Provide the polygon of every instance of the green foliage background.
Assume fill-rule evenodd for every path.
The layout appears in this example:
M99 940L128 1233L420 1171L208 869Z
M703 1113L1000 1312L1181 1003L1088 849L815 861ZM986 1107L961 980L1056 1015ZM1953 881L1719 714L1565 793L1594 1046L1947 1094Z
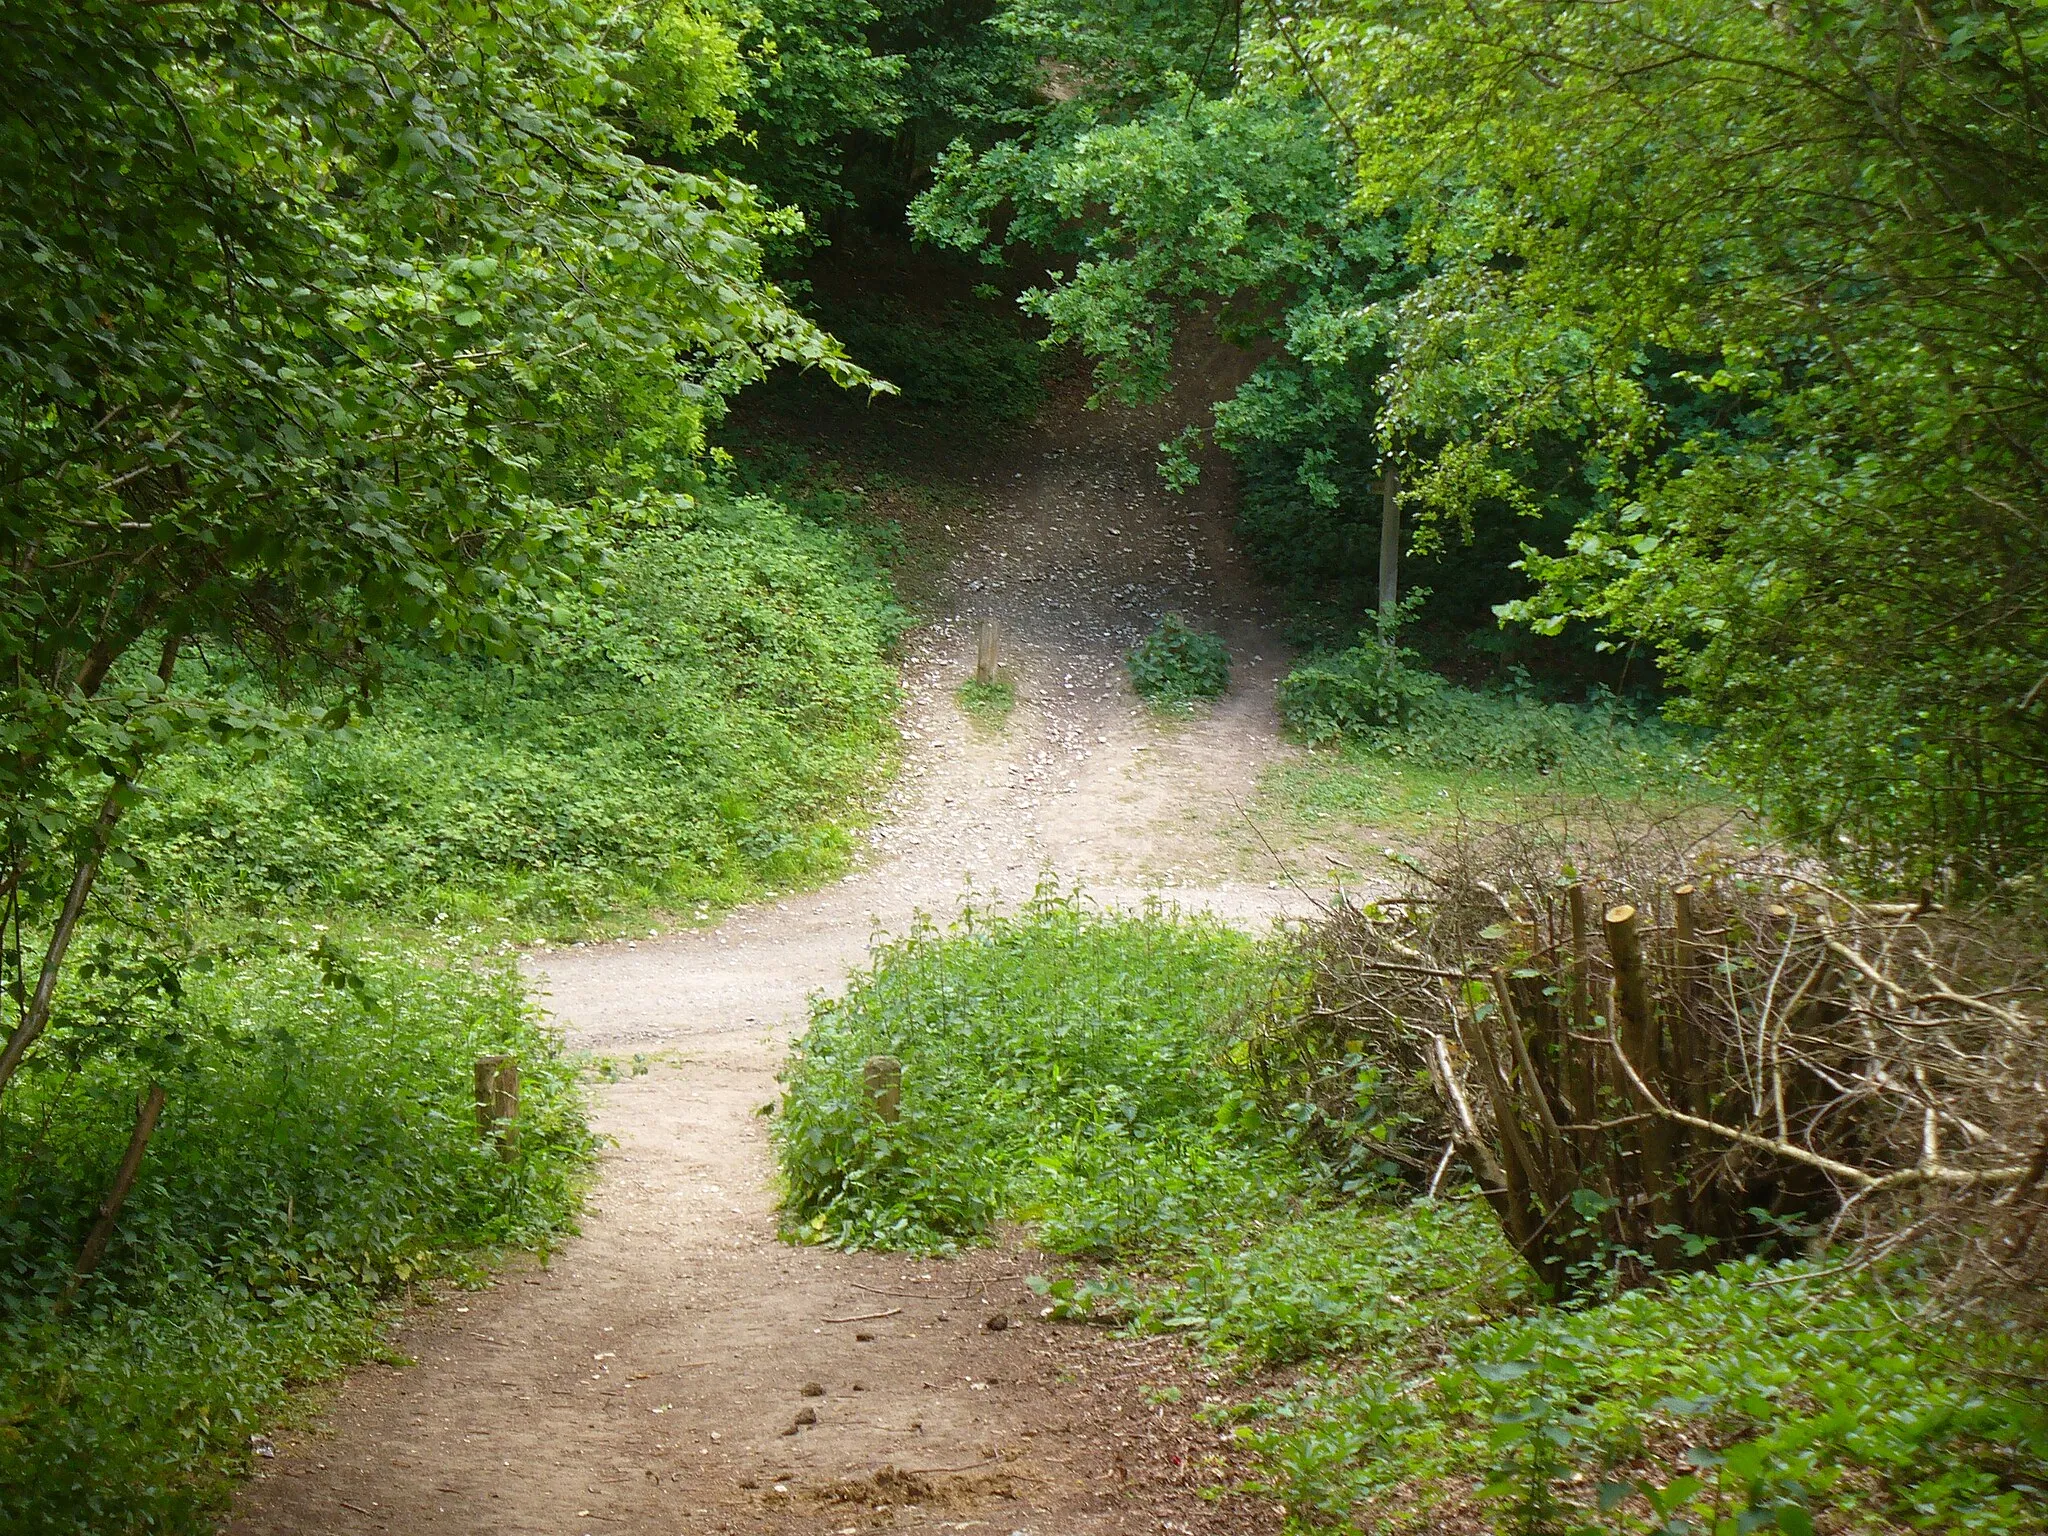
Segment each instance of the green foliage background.
M1040 252L1051 270L1025 302L1093 359L1106 397L1154 398L1207 331L1251 350L1257 367L1201 431L1164 446L1167 478L1184 484L1205 436L1234 455L1243 474L1246 546L1291 588L1315 645L1341 650L1369 621L1380 472L1401 470L1412 579L1436 589L1413 640L1441 668L1473 679L1499 662L1524 666L1556 694L1671 684L1689 721L1714 730L1705 761L1797 837L1871 881L2028 895L2048 847L2042 609L2048 214L2048 118L2036 77L2046 22L2040 1L1821 0L1762 10L1699 0L1499 0L1455 9L1349 0L1296 13L1074 0L1007 6L995 24L1057 62L1058 88L1026 128L962 135L911 210L927 239L964 250Z
M254 760L226 746L168 762L134 830L133 852L148 865L153 889L201 905L245 910L370 908L418 920L446 910L537 919L592 916L618 906L675 904L829 872L848 852L847 830L886 759L897 679L884 657L904 618L859 538L803 518L764 498L713 499L625 536L608 559L602 591L565 599L549 632L516 664L409 656L394 664L376 713L352 729Z
M197 1528L287 1387L374 1351L379 1313L413 1286L564 1231L588 1148L569 1068L472 931L719 897L831 870L888 747L896 610L866 534L718 484L703 443L738 391L777 369L898 373L908 403L981 420L1023 418L1043 396L1040 337L1090 356L1103 404L1154 400L1216 338L1254 359L1208 425L1161 446L1163 473L1185 486L1209 442L1236 460L1246 547L1289 592L1314 653L1283 691L1296 730L1420 772L1645 779L1691 765L1665 729L1611 696L1653 654L1716 769L1865 884L1940 883L2026 901L2048 844L2042 442L2048 435L2045 0L1409 4L1343 0L1285 14L1132 0L637 0L634 4L65 0L0 16L0 526L0 982L32 1053L0 1094L0 1522L28 1532ZM1185 1331L1226 1362L1351 1361L1260 1409L1249 1436L1294 1520L1361 1519L1398 1492L1414 1515L1812 1530L1812 1511L1990 1532L2040 1528L2044 1425L1999 1370L2039 1371L2038 1344L1927 1320L1920 1276L1728 1269L1568 1314L1542 1307L1468 1207L1371 1198L1400 1172L1367 1063L1341 1166L1307 1106L1268 1102L1247 1075L1240 1013L1287 989L1285 961L1206 922L1102 917L1048 896L1021 917L914 935L819 1016L792 1068L778 1139L793 1231L837 1243L941 1247L1023 1216L1055 1251L1157 1263L1155 1274L1045 1280L1054 1310ZM110 1260L65 1313L59 1295L141 1087L172 1102ZM1432 589L1402 647L1370 625L1380 475L1403 473L1410 579ZM482 1050L515 1050L527 1074L527 1141L509 1164L479 1147L468 1119L468 1063ZM956 259L1019 263L998 286L866 282L904 219ZM1221 691L1215 651L1183 633L1144 649L1133 673L1176 694ZM877 1049L907 1061L905 1117L874 1120L857 1069ZM848 269L793 298L773 281L831 245Z

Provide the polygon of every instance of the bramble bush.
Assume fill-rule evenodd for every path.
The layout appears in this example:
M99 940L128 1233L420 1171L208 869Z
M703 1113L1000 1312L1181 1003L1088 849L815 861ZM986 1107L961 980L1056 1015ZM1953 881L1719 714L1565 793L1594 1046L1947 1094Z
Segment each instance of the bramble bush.
M1361 634L1354 646L1334 654L1308 658L1290 670L1279 687L1279 707L1287 726L1309 743L1362 735L1402 725L1420 705L1445 689L1447 684L1421 667L1416 654L1379 635Z

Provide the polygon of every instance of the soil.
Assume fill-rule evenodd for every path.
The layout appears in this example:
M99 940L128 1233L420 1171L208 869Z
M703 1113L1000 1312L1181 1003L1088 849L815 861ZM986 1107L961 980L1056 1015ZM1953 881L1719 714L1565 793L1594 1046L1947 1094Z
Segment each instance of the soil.
M1273 706L1286 651L1230 537L1227 486L1218 475L1189 498L1164 493L1151 466L1176 414L1085 411L1073 391L1031 426L1002 434L906 423L890 439L902 470L945 489L934 515L957 541L956 557L904 659L903 764L859 869L826 889L737 909L716 926L667 938L560 948L530 956L532 981L575 1047L628 1065L594 1089L597 1125L611 1140L578 1235L551 1260L408 1314L393 1341L407 1362L361 1370L339 1388L308 1432L284 1438L236 1503L233 1533L739 1532L1246 1533L1278 1528L1275 1505L1234 1490L1247 1472L1210 1408L1242 1390L1173 1342L1045 1321L1024 1277L1047 1264L1017 1238L944 1261L807 1249L778 1241L767 1130L777 1067L814 991L840 987L878 934L900 933L923 912L944 920L967 902L1014 904L1045 879L1109 904L1164 899L1255 927L1305 907L1310 896L1265 857L1243 813L1262 771L1286 757ZM1162 719L1134 698L1123 673L1123 652L1168 607L1224 634L1236 665L1229 695L1187 719ZM1018 702L1000 727L966 714L955 692L972 671L976 622L994 616Z

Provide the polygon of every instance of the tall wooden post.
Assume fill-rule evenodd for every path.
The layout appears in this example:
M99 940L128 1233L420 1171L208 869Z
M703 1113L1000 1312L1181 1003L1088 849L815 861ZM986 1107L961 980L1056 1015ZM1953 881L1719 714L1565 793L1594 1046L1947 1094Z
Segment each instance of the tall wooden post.
M1383 470L1381 486L1382 516L1379 552L1379 610L1383 621L1392 622L1397 605L1401 530L1399 502L1400 485L1398 469L1389 457Z
M1571 973L1563 1078L1570 1110L1575 1120L1589 1124L1600 1118L1597 1091L1598 1076L1588 1047L1572 1036L1586 1034L1591 1028L1591 1000L1587 894L1583 884L1575 883L1566 892L1570 927Z
M1687 882L1674 889L1674 958L1676 1009L1671 1022L1672 1072L1682 1108L1696 1115L1705 1114L1707 1100L1697 1017L1702 974L1696 887Z
M1669 1089L1664 1084L1660 1029L1638 925L1638 913L1632 905L1617 905L1606 912L1603 927L1614 969L1613 1002L1615 1035L1636 1075L1646 1087L1668 1097ZM1649 1197L1653 1223L1659 1227L1675 1226L1682 1207L1682 1191L1676 1189L1676 1139L1672 1122L1655 1113L1651 1102L1630 1085L1639 1109L1651 1116L1642 1126L1639 1142L1643 1188ZM1660 1269L1674 1268L1682 1250L1676 1234L1666 1232L1651 1239L1652 1256Z

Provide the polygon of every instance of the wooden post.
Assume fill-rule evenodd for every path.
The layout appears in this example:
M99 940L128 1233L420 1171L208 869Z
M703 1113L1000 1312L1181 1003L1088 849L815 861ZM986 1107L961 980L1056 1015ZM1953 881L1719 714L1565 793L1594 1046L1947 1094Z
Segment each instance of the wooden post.
M1590 1126L1602 1119L1599 1064L1606 1054L1588 1039L1592 1029L1592 959L1590 950L1588 893L1583 883L1573 883L1566 892L1571 954L1567 996L1560 1010L1568 1015L1563 1032L1560 1086L1566 1109L1577 1123ZM1578 1152L1578 1173L1584 1183L1612 1203L1600 1226L1616 1244L1626 1243L1622 1213L1617 1196L1623 1174L1613 1133L1590 1129L1571 1133Z
M1653 1012L1638 928L1638 913L1633 906L1624 904L1609 908L1604 917L1605 936L1614 968L1614 981L1623 1046L1644 1081L1654 1086L1659 1065L1656 1053Z
M884 1122L895 1123L900 1119L901 1089L903 1068L899 1059L889 1055L877 1055L867 1058L863 1065L863 1079L866 1092L877 1113Z
M1676 1008L1671 1024L1671 1041L1673 1048L1673 1077L1679 1094L1680 1106L1695 1115L1705 1115L1706 1092L1697 1014L1702 976L1695 886L1687 882L1674 889L1674 956Z
M1637 1076L1650 1088L1668 1094L1663 1072L1659 1024L1649 984L1635 907L1621 904L1606 911L1603 927L1614 968L1613 1004L1615 1033ZM1674 1225L1677 1209L1674 1124L1655 1112L1651 1103L1631 1088L1639 1109L1653 1116L1643 1126L1640 1138L1643 1189L1649 1197L1653 1224L1658 1227ZM1658 1268L1674 1268L1681 1251L1675 1234L1654 1235L1649 1245Z
M1556 1285L1561 1278L1546 1261L1541 1241L1541 1217L1549 1195L1549 1169L1539 1161L1523 1133L1513 1098L1484 1029L1476 1014L1469 1019L1453 1005L1453 1021L1493 1104L1505 1198L1495 1207L1503 1216L1510 1240L1548 1284Z
M487 1138L493 1136L497 1128L497 1081L499 1070L512 1059L507 1055L493 1054L478 1057L474 1065L474 1103L479 1137Z
M1566 1152L1551 1104L1546 1078L1528 1047L1524 1022L1511 996L1510 980L1504 968L1495 968L1491 977L1501 1026L1525 1084L1523 1096L1535 1111L1546 1138L1544 1161L1555 1171L1565 1166Z
M993 686L999 679L999 651L1000 633L998 621L992 616L981 620L978 626L975 681L984 686Z
M1382 513L1379 555L1379 610L1383 622L1391 622L1394 617L1398 599L1398 577L1401 534L1399 500L1400 485L1398 469L1389 457L1383 470L1381 489Z
M136 1124L110 1189L100 1207L76 1265L66 1293L67 1299L98 1266L111 1240L119 1214L138 1174L147 1147L158 1124L167 1096L161 1084L153 1082L139 1100Z
M508 1056L502 1058L495 1074L493 1086L493 1118L496 1122L499 1158L510 1163L517 1158L519 1146L520 1071L516 1057Z
M1572 953L1567 1025L1561 1076L1569 1114L1579 1123L1591 1123L1600 1117L1593 1051L1582 1041L1571 1038L1574 1034L1582 1035L1591 1029L1590 965L1587 898L1584 886L1576 883L1567 890Z

